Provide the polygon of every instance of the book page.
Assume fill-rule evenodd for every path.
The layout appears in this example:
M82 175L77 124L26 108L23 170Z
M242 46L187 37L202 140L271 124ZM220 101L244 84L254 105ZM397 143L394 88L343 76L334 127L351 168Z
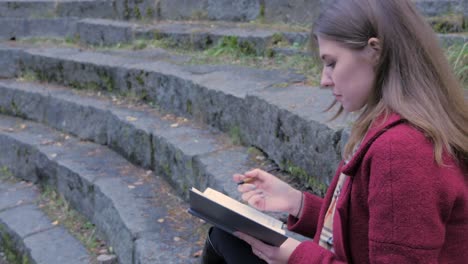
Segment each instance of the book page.
M283 223L277 219L276 219L257 210L230 197L225 195L222 193L210 188L207 188L202 195L216 202L233 211L237 212L242 215L263 225L271 228L281 233L285 234L285 231L281 228L283 227ZM197 190L198 194L200 192Z

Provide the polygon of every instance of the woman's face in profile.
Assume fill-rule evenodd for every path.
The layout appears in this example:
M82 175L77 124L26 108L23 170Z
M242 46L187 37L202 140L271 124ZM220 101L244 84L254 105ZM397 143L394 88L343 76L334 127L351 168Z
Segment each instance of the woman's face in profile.
M321 86L332 89L333 94L335 98L343 107L346 112L352 112L361 109L367 102L373 87L375 76L374 65L372 57L372 52L369 52L370 46L360 50L355 50L345 47L338 42L323 38L318 37L320 56L324 66L322 71L321 82Z

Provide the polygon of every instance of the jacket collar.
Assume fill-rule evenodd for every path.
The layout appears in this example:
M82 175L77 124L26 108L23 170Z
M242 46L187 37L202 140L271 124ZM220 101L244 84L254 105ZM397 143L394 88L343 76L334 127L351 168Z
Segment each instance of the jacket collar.
M405 121L396 113L392 113L387 116L386 120L384 115L377 119L368 131L358 149L349 162L342 167L342 172L349 176L354 176L359 168L362 161L366 153L374 141L387 130Z

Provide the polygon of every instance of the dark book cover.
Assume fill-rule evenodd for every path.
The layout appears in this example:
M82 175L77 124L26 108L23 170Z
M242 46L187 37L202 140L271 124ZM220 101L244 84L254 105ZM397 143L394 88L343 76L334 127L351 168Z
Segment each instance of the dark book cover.
M279 246L287 239L286 232L282 228L283 223L253 208L239 202L214 190L209 188L203 193L193 188L190 192L190 204L189 213L202 219L209 223L218 227L229 233L239 231L254 237L268 244L275 246Z

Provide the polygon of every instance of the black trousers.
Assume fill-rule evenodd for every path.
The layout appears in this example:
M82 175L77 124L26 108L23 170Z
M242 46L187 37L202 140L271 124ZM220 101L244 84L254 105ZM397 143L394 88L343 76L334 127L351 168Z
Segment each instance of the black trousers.
M213 248L218 255L224 259L224 263L231 264L240 264L238 263L247 264L263 264L267 262L259 258L255 255L252 252L251 246L249 244L242 240L218 228L213 227L209 235Z

